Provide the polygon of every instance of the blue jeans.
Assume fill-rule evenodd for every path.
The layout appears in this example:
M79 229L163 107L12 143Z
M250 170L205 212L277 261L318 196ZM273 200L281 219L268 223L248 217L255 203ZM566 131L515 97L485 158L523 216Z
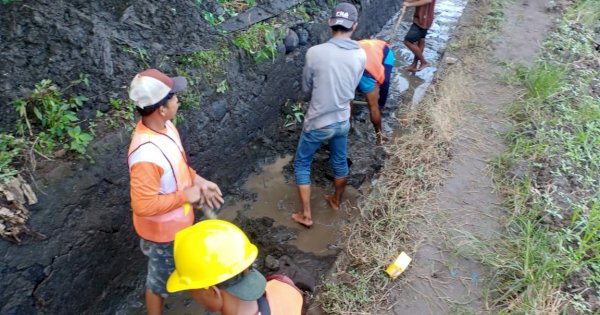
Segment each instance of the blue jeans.
M312 130L308 132L303 131L300 137L295 157L294 166L295 181L297 185L307 185L311 183L310 177L311 173L311 165L314 154L323 141L328 141L330 148L330 160L334 175L336 179L348 176L347 153L347 138L350 127L349 121L344 121L332 124L319 129Z

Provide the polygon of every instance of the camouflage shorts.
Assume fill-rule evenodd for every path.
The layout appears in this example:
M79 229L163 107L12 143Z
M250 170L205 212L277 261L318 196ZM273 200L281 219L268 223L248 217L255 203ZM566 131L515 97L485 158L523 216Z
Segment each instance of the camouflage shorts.
M148 268L146 280L146 288L155 294L165 298L168 296L172 296L174 294L166 292L166 283L170 275L175 269L173 254L173 242L167 243L156 243L142 239L140 241L140 247L144 255L148 256Z

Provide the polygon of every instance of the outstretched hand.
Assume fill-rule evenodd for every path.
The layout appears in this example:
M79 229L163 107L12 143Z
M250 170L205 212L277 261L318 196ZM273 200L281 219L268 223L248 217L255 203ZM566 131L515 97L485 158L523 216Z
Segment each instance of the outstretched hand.
M221 192L218 185L199 176L197 176L195 182L194 181L195 186L198 186L200 194L203 198L204 203L211 209L219 208L223 204L224 200Z

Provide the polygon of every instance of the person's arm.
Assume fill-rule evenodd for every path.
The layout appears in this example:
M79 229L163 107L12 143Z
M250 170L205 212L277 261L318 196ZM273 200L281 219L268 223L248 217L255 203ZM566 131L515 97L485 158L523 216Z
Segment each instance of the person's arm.
M204 201L209 207L214 209L219 207L223 204L224 200L222 197L222 194L219 187L215 183L211 182L196 174L194 181L194 186L199 187L200 193L204 199Z
M433 1L431 0L416 0L412 1L408 0L405 0L402 4L406 7L416 7L431 3Z
M313 83L313 77L314 73L312 68L310 54L311 56L311 51L310 48L307 52L305 62L303 69L302 80L302 89L304 93L309 95L312 91Z
M166 213L180 207L187 202L195 202L199 200L200 194L199 188L194 186L187 189L168 194L160 194L160 179L163 173L163 169L154 163L146 162L139 162L132 166L130 175L131 203L132 208L135 214L139 216L152 216Z

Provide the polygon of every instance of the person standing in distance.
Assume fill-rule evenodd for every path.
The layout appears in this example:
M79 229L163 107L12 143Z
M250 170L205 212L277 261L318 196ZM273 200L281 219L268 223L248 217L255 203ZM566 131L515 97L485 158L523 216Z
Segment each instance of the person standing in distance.
M423 55L425 44L425 38L429 29L433 25L435 0L405 0L403 4L404 8L411 7L415 7L415 11L412 25L404 39L404 43L414 55L412 64L402 68L405 70L411 72L421 71L429 65Z

